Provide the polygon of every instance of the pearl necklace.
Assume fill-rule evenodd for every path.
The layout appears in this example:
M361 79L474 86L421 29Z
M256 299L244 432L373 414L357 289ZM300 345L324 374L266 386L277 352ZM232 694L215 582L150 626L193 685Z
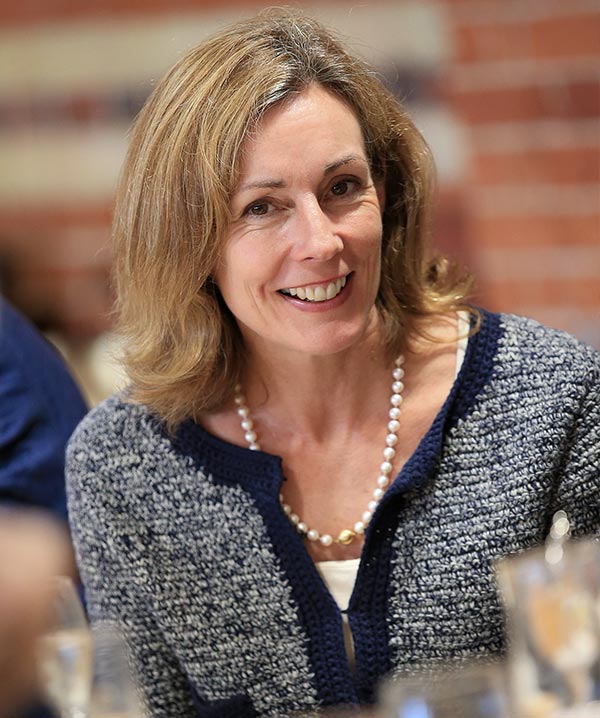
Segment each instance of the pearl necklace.
M343 529L335 540L329 533L322 534L313 528L308 527L284 500L281 494L279 498L284 512L295 526L299 534L313 542L319 542L322 546L327 547L334 543L342 545L349 545L358 535L363 534L370 520L390 481L390 476L393 467L391 463L396 453L394 448L398 440L397 433L400 427L399 419L401 411L404 371L402 367L405 358L401 354L396 360L392 374L393 378L389 415L390 419L387 425L386 445L383 451L384 460L380 466L380 474L367 509L362 515L361 519L354 524L353 529ZM241 426L250 450L260 450L251 414L242 391L241 385L237 384L235 388L234 400L237 406L237 412L241 419Z

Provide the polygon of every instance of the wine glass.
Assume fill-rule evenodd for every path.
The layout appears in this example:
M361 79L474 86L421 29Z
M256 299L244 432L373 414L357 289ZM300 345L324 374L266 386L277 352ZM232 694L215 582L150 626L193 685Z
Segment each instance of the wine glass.
M61 575L52 580L51 603L51 627L39 640L38 651L38 663L42 689L45 697L62 718L88 718L91 678L92 637L83 606L72 580Z
M442 670L405 677L395 677L387 680L381 688L379 698L379 717L384 718L509 718L508 706L504 671L502 665L496 663L486 664L472 663L459 668Z
M106 620L95 625L93 629L94 642L93 647L91 701L90 718L143 718L143 712L131 665L127 643L117 625Z
M600 597L600 544L590 539L578 539L557 544L551 540L544 546L502 560L498 565L498 576L509 619L509 645L514 701L521 713L528 714L529 705L543 700L557 711L591 705L597 698L596 677L600 668L600 623L598 613Z

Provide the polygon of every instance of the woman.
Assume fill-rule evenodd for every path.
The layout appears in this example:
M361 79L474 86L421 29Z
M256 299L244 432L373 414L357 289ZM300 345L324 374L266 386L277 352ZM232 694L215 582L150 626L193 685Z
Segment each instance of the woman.
M542 541L555 507L565 508L579 533L598 529L599 355L567 336L519 318L473 311L463 302L468 286L426 250L431 171L428 151L414 126L369 70L314 21L291 11L267 12L220 33L184 57L157 86L138 119L120 185L114 229L118 306L132 388L97 408L78 429L69 449L70 511L92 617L118 618L130 634L151 716L280 715L341 703L368 703L382 674L503 651L503 625L491 567L493 559Z

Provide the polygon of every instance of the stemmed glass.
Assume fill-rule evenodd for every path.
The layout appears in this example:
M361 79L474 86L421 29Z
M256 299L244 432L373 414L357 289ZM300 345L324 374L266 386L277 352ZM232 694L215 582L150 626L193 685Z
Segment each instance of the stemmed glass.
M60 576L52 580L51 628L39 639L38 657L41 686L45 697L62 718L88 718L91 678L92 654L92 637L82 604L72 580L67 577Z
M596 715L600 715L597 677L600 665L600 543L591 539L568 540L568 534L556 535L562 524L568 528L568 521L562 511L555 518L552 531L545 545L502 560L497 564L497 574L509 621L509 652L513 699L518 713L527 715L532 705L545 704L547 712L583 709L586 705Z
M379 715L383 718L509 718L504 669L500 664L480 664L474 663L455 670L447 669L413 676L388 679L381 688L379 699Z
M127 644L116 624L106 621L95 625L93 630L94 640L90 718L143 718L143 710L131 669Z

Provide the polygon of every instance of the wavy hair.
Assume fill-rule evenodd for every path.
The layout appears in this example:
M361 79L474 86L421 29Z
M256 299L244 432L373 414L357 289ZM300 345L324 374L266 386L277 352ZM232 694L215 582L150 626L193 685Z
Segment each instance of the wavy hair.
M344 100L353 110L361 126L373 177L385 177L386 204L383 212L382 269L376 306L383 322L385 350L397 355L420 319L458 307L464 299L470 282L456 275L446 260L431 256L428 242L434 173L429 148L401 106L364 62L348 52L334 34L315 20L296 10L269 10L225 29L186 54L156 86L136 120L118 188L113 227L114 265L118 327L125 340L124 364L131 381L130 398L146 404L173 428L183 420L222 407L230 398L244 362L244 347L236 321L223 302L212 279L230 220L229 202L238 182L241 144L267 109L316 82Z

